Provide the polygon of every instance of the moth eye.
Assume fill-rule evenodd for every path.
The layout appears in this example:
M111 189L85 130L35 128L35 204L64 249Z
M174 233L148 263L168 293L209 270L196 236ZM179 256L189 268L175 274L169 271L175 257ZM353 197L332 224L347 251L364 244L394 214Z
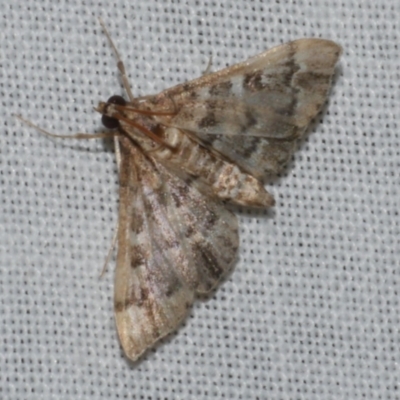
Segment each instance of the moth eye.
M115 129L119 127L119 121L115 118L104 115L103 115L101 120L104 127L105 127L108 129Z
M119 123L118 119L104 115L102 117L102 125L109 129L115 129L119 127ZM124 98L118 95L113 95L108 99L107 103L110 104L115 104L123 106L127 105L126 104L126 102Z
M123 106L127 105L125 99L121 96L117 95L113 95L108 99L107 103L115 104Z

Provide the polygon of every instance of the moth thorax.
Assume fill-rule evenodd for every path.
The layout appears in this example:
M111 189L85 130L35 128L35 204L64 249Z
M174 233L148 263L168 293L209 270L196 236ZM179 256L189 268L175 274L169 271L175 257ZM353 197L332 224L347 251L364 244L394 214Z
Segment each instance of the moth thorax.
M165 139L168 143L171 146L175 148L176 147L178 147L181 142L182 137L182 133L179 129L175 128L166 128L165 131Z

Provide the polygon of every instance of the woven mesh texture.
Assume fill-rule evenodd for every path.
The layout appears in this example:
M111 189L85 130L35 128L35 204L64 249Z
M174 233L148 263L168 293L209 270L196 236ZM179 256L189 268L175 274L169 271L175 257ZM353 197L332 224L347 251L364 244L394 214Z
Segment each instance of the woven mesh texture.
M0 0L0 89L2 98L0 141L0 399L8 399L274 399L400 399L400 254L399 247L400 149L399 85L400 2L396 0L297 1L257 0L216 1L184 0L119 0L107 1ZM118 179L113 147L103 140L77 141L50 140L12 117L16 112L55 133L100 132L101 124L92 106L114 94L123 94L112 53L96 17L103 17L127 66L134 94L150 94L200 75L213 55L213 70L239 62L270 47L299 37L323 37L337 41L345 48L328 104L284 173L268 187L278 201L273 210L239 212L241 241L239 259L232 274L210 299L196 303L184 326L147 353L140 363L129 364L119 346L113 320L113 262L102 279L98 279L116 225L118 201Z

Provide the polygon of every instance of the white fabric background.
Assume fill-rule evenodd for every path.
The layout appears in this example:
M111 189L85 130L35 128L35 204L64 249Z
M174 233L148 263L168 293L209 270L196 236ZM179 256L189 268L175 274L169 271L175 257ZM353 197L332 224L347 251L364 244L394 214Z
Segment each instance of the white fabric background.
M399 85L400 2L396 0L269 1L131 0L100 1L0 0L0 73L1 111L0 150L0 398L5 399L340 399L400 399L400 264L399 238L400 96ZM238 62L273 46L299 37L325 37L342 44L344 51L326 111L313 128L283 175L269 186L278 203L270 212L243 211L240 215L241 246L239 260L229 278L209 300L198 302L184 325L135 364L127 362L117 340L112 311L113 262L103 280L98 278L117 221L118 183L113 148L103 141L53 141L15 120L11 114L19 112L42 127L58 133L101 131L99 117L91 108L113 94L122 94L112 52L96 19L102 15L126 63L134 94L149 94L200 75L213 54L213 70Z

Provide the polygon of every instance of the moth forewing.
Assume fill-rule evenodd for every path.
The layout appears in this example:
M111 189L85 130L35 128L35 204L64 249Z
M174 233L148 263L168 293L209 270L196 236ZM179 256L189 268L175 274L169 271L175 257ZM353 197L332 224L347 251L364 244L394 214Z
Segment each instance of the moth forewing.
M153 107L173 103L177 110L176 115L170 117L166 123L197 136L198 140L219 153L249 174L260 179L280 172L290 158L296 147L296 142L301 138L312 119L318 114L326 100L334 73L336 64L341 53L341 47L332 41L321 39L300 39L269 50L244 62L166 90L152 99Z
M114 304L117 328L122 346L129 359L135 360L152 344L175 329L186 315L194 299L195 293L209 292L227 272L236 256L238 244L237 218L221 204L205 197L194 187L172 174L156 161L149 158L134 144L127 138L119 138L121 151L120 176L120 201L117 266L115 280L115 291Z

